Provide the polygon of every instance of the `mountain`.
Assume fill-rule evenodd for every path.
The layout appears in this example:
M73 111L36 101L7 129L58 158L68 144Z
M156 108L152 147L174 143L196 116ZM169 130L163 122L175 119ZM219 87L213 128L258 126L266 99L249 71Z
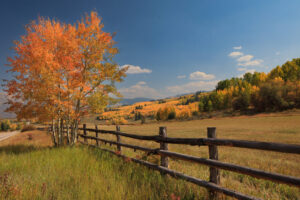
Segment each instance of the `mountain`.
M149 98L144 98L140 97L142 98L135 98L127 99L123 99L117 104L122 105L131 105L135 103L149 101L154 100Z
M7 97L6 99L7 95L3 92L0 92L0 119L7 118L14 118L15 116L14 114L5 112L5 110L8 106L4 103L7 102Z

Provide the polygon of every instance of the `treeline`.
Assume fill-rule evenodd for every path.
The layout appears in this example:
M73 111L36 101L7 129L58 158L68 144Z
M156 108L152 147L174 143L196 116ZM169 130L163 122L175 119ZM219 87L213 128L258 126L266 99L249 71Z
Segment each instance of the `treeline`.
M166 120L184 120L202 117L203 118L210 117L218 113L215 111L224 112L240 111L243 113L248 113L280 111L287 109L300 108L300 58L297 58L273 69L268 73L260 72L246 73L241 77L236 77L229 79L219 81L215 89L210 92L199 91L191 95L187 95L168 100L164 99L142 105L133 105L129 113L127 107L123 109L121 106L117 112L97 118L105 121L110 124L122 124L127 123L127 120L138 121L145 123L149 120L163 121Z
M246 73L242 78L233 78L220 81L213 92L201 96L199 100L199 112L210 112L216 110L230 109L244 111L249 110L253 110L257 112L272 111L279 111L294 108L300 108L300 58L297 58L273 69L267 74L263 72Z
M19 123L11 123L10 120L2 120L4 121L0 121L0 131L9 131L20 130L22 129L22 125Z

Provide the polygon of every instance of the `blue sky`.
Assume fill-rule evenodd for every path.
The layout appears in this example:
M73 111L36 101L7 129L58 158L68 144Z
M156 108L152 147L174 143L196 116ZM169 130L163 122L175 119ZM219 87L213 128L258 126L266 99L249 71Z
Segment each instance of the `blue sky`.
M54 18L69 23L73 23L86 13L95 10L103 18L104 30L108 32L117 32L115 39L120 52L114 59L120 66L131 65L128 75L124 82L117 85L126 98L140 97L158 98L200 90L211 90L219 80L240 75L248 71L263 71L267 72L272 68L294 58L299 57L300 47L300 1L285 1L267 0L263 1L247 0L205 1L145 0L109 0L105 1L97 0L87 0L83 1L71 0L54 0L50 1L32 0L2 0L0 6L0 78L10 79L11 75L4 73L7 69L5 65L7 56L12 56L12 51L13 41L19 39L24 32L24 26L39 16Z

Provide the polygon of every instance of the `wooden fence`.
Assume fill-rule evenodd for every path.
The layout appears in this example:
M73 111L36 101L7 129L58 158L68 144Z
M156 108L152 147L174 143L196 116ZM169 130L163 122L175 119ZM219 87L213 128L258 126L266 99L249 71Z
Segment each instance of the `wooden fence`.
M95 125L95 129L87 128L85 124L83 124L83 128L79 128L83 133L77 135L85 140L78 142L107 151L121 157L128 158L122 154L122 147L143 151L149 154L156 154L161 156L160 166L143 160L141 160L134 158L129 158L133 161L141 164L165 174L188 181L208 189L210 199L218 199L218 192L235 198L249 200L258 199L220 186L220 176L219 169L231 171L252 176L258 178L286 184L300 188L300 178L296 177L273 173L251 168L218 161L218 150L217 146L222 146L246 148L271 151L287 153L300 154L300 145L275 143L225 139L218 139L216 135L216 127L211 127L207 128L207 138L177 138L167 137L167 131L166 127L159 127L159 135L147 136L125 133L120 131L120 126L116 126L116 131L106 130L100 130ZM210 175L209 177L209 181L206 181L169 169L168 162L168 157L192 162L209 166ZM169 151L168 148L168 144L178 144L204 146L204 145L208 146L209 154L209 159L202 158L183 154ZM122 143L121 136L135 139L152 141L160 143L160 148L154 149L130 144ZM100 142L108 143L117 146L117 152L102 148ZM116 136L116 141L99 138L99 134L111 134ZM88 139L95 140L97 145L88 144ZM95 136L88 135L87 132L94 132Z

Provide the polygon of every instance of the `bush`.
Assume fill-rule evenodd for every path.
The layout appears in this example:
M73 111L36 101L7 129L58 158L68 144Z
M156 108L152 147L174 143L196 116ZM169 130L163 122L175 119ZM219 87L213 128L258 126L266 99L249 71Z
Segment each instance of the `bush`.
M172 106L168 106L164 107L163 109L161 108L159 108L156 114L156 119L157 121L164 120L168 120L175 119L176 117L176 112L174 107Z
M135 107L136 110L141 109L143 109L143 106L141 105L139 105Z
M32 131L32 130L36 130L35 126L31 125L26 125L22 128L21 132Z
M4 120L6 121L2 121L1 124L1 130L4 131L8 131L10 128L10 121L8 120Z
M208 101L204 108L205 111L209 112L213 111L213 105L211 100L208 100Z
M21 130L22 127L20 123L18 123L16 129L17 130Z
M199 112L197 111L193 111L192 114L194 116L198 116Z
M238 97L234 98L233 102L232 103L233 109L237 110L241 110L243 111L247 110L250 104L251 97L250 93L251 92L245 89L243 90L245 91L241 91Z
M291 87L282 81L278 80L275 80L268 82L261 85L260 90L256 93L252 95L252 101L254 106L257 111L271 111L289 109L287 108L292 108L295 104L294 100L288 98L288 94L290 91L294 91L296 90L295 86Z
M17 124L11 124L10 126L10 130L13 131L15 131L17 128Z
M146 122L146 117L143 115L141 115L141 124L147 123Z
M186 109L183 110L177 115L177 119L183 120L191 118L192 115L191 114L190 110Z
M198 105L198 108L199 112L203 112L204 110L204 105L202 101L200 101Z
M142 115L140 112L136 112L135 115L134 120L137 121L141 119Z
M108 124L115 125L124 125L128 123L128 121L124 119L124 117L117 116L117 117L111 119L105 122Z
M168 120L175 119L176 117L176 112L174 108L173 107L169 110L168 111Z

